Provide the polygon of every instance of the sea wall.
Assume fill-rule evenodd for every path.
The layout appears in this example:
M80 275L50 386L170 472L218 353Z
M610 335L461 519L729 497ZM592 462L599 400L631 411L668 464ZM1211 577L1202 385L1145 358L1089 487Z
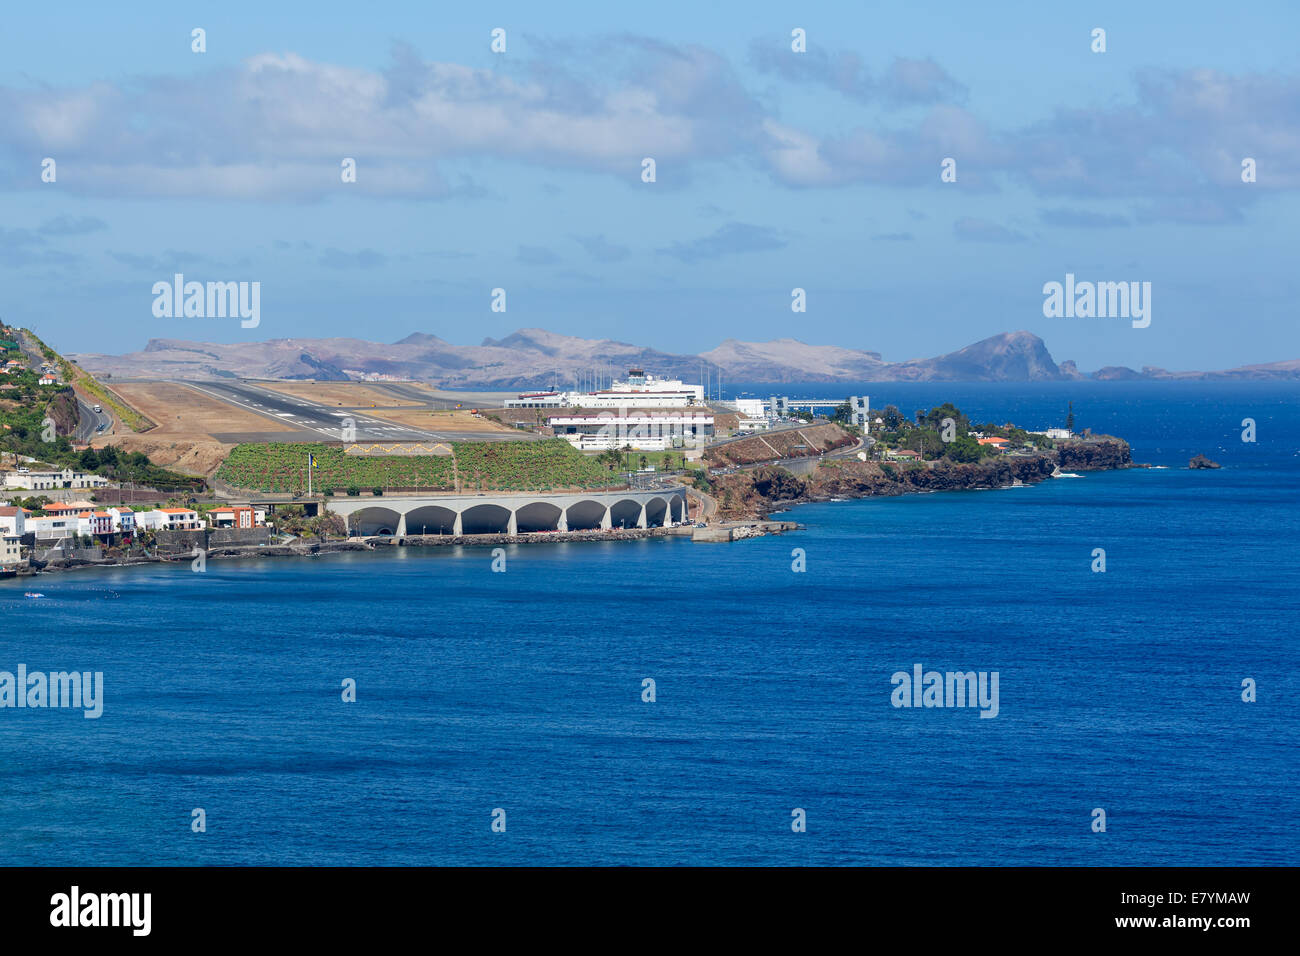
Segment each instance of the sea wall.
M266 545L271 541L269 529L263 527L247 529L203 529L194 531L162 530L156 532L157 549L161 552L174 554L193 551L196 547L202 550L207 550L211 548Z

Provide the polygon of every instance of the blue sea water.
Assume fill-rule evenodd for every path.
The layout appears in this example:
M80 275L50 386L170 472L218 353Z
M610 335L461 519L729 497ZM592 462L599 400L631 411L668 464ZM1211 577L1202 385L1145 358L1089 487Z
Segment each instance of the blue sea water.
M816 504L792 511L807 531L720 546L670 540L507 547L507 572L493 573L488 549L442 548L237 563L80 572L0 584L0 669L103 671L104 716L88 721L78 711L0 709L0 859L9 864L866 864L1271 865L1300 863L1296 792L1300 627L1300 388L1265 385L929 386L864 386L875 408L893 400L907 412L951 398L975 419L1059 425L1073 397L1077 424L1129 438L1136 459L1168 468L1091 474L1027 488ZM919 663L927 669L1000 672L999 716L983 720L976 709L894 709L890 675ZM1186 471L1187 458L1202 451L1224 464L1220 471ZM1241 442L1242 418L1257 420L1258 442ZM207 833L191 833L191 810L206 810ZM806 810L807 833L791 832L792 809ZM357 702L341 701L342 679L357 680ZM792 548L806 551L807 573L792 572ZM1258 682L1258 701L1241 701L1244 678ZM1091 832L1095 807L1106 809L1107 832ZM640 700L644 677L656 680L657 701ZM491 831L493 809L506 810L506 833ZM1097 547L1106 549L1107 572L1090 571Z

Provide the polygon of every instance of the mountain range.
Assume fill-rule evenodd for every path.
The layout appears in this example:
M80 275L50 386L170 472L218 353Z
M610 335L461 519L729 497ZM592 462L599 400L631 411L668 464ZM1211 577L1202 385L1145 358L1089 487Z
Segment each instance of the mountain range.
M837 346L811 345L790 338L758 343L730 339L699 355L676 354L607 339L585 339L537 329L521 329L501 339L485 338L479 346L458 346L427 333L414 333L390 345L353 338L299 338L223 344L152 338L142 351L117 356L87 353L70 356L92 373L119 378L200 380L225 378L345 380L377 375L425 381L442 388L510 389L567 386L590 379L593 372L621 376L628 368L639 367L660 377L700 381L705 370L730 382L860 382L897 381L1038 382L1080 380L1243 380L1300 379L1300 359L1215 372L1172 372L1148 366L1139 371L1111 365L1086 376L1070 361L1056 363L1040 337L1026 331L1001 333L938 357L887 363L879 353Z

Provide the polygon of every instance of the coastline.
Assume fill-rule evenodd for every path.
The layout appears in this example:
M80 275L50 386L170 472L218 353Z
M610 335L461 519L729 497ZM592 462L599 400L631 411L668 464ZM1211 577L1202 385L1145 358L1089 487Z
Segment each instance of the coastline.
M642 528L562 532L527 532L511 536L506 534L405 536L399 539L394 536L301 542L296 544L253 546L224 546L204 552L205 560L228 561L275 558L306 558L335 553L352 552L372 552L401 547L497 547L508 545L643 540L652 538L687 537L695 529L683 526L674 528ZM51 563L39 568L21 568L12 580L28 580L45 575L79 571L165 564L182 564L193 561L195 556L191 551L172 554L140 556L122 560L95 561L76 559Z
M1059 448L1033 455L985 459L977 463L961 464L944 461L908 465L846 459L824 462L804 479L778 466L760 467L722 479L713 493L719 500L719 514L722 518L765 520L774 512L801 504L949 491L993 490L1021 486L1031 486L1066 472L1123 470L1150 467L1132 461L1129 443L1113 436L1097 436L1087 440L1065 443Z
M226 546L206 550L203 559L222 561L291 557L303 558L350 551L372 551L402 547L498 547L506 545L642 540L651 538L688 537L695 541L734 541L799 529L798 523L771 520L771 514L804 504L951 491L986 490L1034 485L1068 471L1100 471L1150 467L1132 462L1128 443L1112 436L1100 436L1032 456L992 459L966 465L940 461L901 467L885 463L844 459L823 462L806 478L800 478L778 465L763 466L723 478L714 494L721 492L718 519L700 534L693 526L572 531L525 532L520 534L374 536L361 539L299 541L293 544ZM19 570L11 580L27 580L44 575L87 569L116 568L167 563L178 564L194 560L193 551L107 560L71 559Z

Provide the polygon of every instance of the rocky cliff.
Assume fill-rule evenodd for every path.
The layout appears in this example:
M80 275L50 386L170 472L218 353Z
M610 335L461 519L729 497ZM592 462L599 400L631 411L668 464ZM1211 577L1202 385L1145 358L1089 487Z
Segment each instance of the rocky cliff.
M1032 484L1048 478L1057 470L1106 470L1127 468L1133 465L1128 444L1119 438L1102 436L1065 442L1057 449L1024 456L1008 455L963 465L944 460L924 463L885 463L852 459L822 462L805 480L777 467L758 468L715 479L713 493L719 504L719 516L729 520L764 518L777 503L800 503L842 498L889 496L923 492L988 489L1012 486L1017 482Z

